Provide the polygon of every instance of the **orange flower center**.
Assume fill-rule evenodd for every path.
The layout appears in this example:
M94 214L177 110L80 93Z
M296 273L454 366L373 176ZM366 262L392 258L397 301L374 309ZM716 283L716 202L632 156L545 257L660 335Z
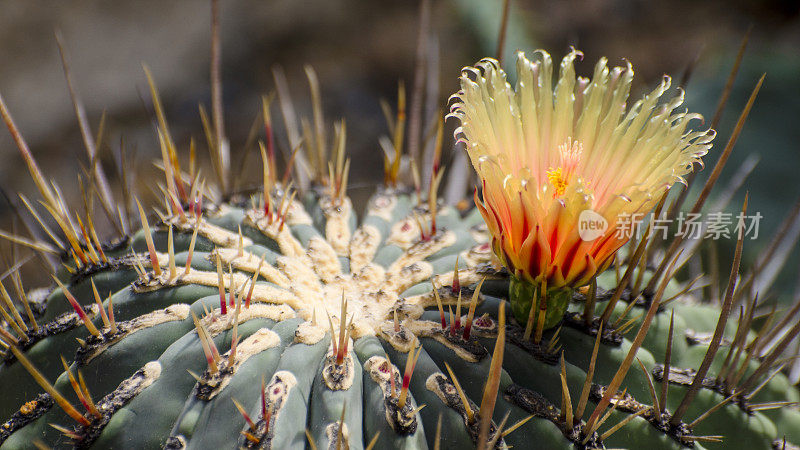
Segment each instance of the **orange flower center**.
M577 140L573 141L570 136L565 143L558 146L559 156L560 163L558 167L546 170L547 179L554 188L554 197L560 197L564 194L575 173L580 162L583 150L583 146L581 142Z

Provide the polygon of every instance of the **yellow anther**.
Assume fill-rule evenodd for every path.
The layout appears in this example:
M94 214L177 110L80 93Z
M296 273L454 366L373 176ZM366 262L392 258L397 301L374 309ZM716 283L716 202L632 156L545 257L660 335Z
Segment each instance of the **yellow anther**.
M558 197L563 195L569 182L569 181L563 174L562 168L558 168L546 170L548 180L554 188L554 196Z

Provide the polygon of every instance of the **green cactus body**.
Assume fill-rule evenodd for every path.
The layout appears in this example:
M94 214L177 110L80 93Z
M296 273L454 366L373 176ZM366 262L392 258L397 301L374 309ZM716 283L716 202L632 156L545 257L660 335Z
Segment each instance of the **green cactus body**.
M104 327L97 305L86 308L101 337L90 336L72 311L55 320L73 325L56 329L24 353L72 404L80 404L57 357L66 356L74 376L79 370L101 410L99 417L85 412L89 425L77 425L45 394L38 402L49 407L19 407L41 393L15 358L7 357L0 371L3 386L19 386L6 392L0 405L14 432L2 434L2 449L29 448L35 439L57 447L202 448L236 447L305 448L306 430L320 448L335 448L340 441L352 448L365 448L375 436L378 448L432 448L439 438L444 449L475 445L479 436L480 405L492 360L501 297L488 294L508 292L510 279L492 268L480 227L448 208L439 212L449 225L424 241L411 213L425 214L405 195L384 191L373 197L362 225L353 229L350 210L334 211L308 202L323 211L315 227L310 227L313 215L297 201L290 206L285 228L279 231L259 225L259 211L224 207L228 219L210 214L206 220L225 224L228 229L207 227L204 237L217 246L209 253L195 252L187 274L183 265L173 279L168 275L167 241L156 244L162 275L148 271L131 284L124 273L112 288L113 273L131 269L121 262L86 276L74 276L66 288L80 294L79 301L91 306L90 279L99 278L110 289L117 331ZM601 442L597 434L583 445L585 421L632 345L628 338L606 329L600 342L587 406L569 431L562 411L563 395L559 358L564 355L564 377L574 415L590 365L597 330L569 319L546 331L539 345L523 339L524 324L507 323L505 346L491 431L533 417L495 443L524 449L533 439L546 448L597 446L641 448L715 447L713 442L693 442L670 430L652 413L648 377L659 390L671 312L659 311L637 356L648 373L632 368L623 382L626 393L599 431L639 414L620 430ZM724 406L693 430L693 435L720 435L755 448L770 448L776 438L796 435L797 412L787 408L754 413L742 402ZM674 302L672 371L698 366L708 343L684 338L713 332L713 313L680 298ZM751 402L797 400L798 392L778 373ZM711 386L702 388L686 416L695 417L725 398ZM217 374L210 373L193 314L220 353ZM676 409L692 374L671 380L666 412ZM403 407L397 406L410 351L420 346ZM221 313L215 260L220 257L227 314ZM175 260L185 264L189 239L174 240ZM63 294L55 290L46 308L65 311ZM485 277L496 286L473 296L476 283ZM228 362L236 317L237 353L232 366ZM261 379L270 421L268 430L261 412ZM236 410L235 399L256 425L253 429ZM173 221L174 228L190 235L194 226ZM51 423L72 429L74 440L63 436ZM263 255L264 261L250 295L250 281ZM435 285L445 313L441 316L429 280ZM608 296L599 295L595 310L601 315ZM572 296L574 310L582 309L583 293ZM457 291L453 289L455 256L459 262ZM611 323L627 308L620 302L611 317ZM342 327L343 297L347 304L346 327ZM230 303L231 282L240 310ZM711 373L721 365L725 352L720 352ZM639 315L643 307L635 305L628 317ZM471 412L467 411L457 390L461 389ZM446 364L460 383L456 389ZM250 240L233 232L240 227ZM164 234L162 223L152 233Z

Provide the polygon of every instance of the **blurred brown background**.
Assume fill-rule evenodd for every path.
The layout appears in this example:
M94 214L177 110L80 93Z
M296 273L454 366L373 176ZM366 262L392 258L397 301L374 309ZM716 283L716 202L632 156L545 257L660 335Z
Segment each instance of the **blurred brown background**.
M53 33L57 28L63 34L76 89L83 99L94 131L104 110L108 115L107 146L101 150L102 163L113 178L116 150L122 137L130 154L135 152L137 168L145 182L157 176L150 161L159 154L142 62L153 70L177 144L185 149L191 136L197 138L202 156L206 151L197 106L209 103L209 1L196 0L113 2L85 0L55 2L42 0L3 0L0 4L0 91L44 171L63 187L70 204L80 205L76 180L86 159L63 74ZM688 89L688 107L711 117L742 37L750 24L755 28L720 131L720 140L707 161L714 160L759 74L767 71L767 80L723 177L729 177L748 155L760 154L760 162L746 185L754 207L764 215L761 240L744 245L751 261L800 194L800 126L800 8L796 1L722 1L564 0L558 1L512 0L512 17L506 49L509 61L514 49L546 48L558 59L574 44L587 55L578 72L588 76L596 59L605 54L616 65L630 59L637 73L635 95L656 84L664 72L679 80L686 67L699 55ZM394 104L398 79L412 83L418 25L417 0L220 0L226 122L235 168L262 95L274 89L271 68L277 64L284 67L300 114L308 114L308 87L302 65L311 64L319 75L327 120L346 117L353 192L368 191L381 180L379 138L387 129L378 103L382 97ZM432 0L431 33L438 39L440 104L457 89L459 69L495 52L502 0ZM0 187L16 202L19 190L34 198L38 195L7 132L0 130ZM790 295L797 277L796 257L781 279L782 295ZM0 197L0 229L14 229L6 201ZM258 179L254 172L238 174L246 186ZM146 187L138 194L149 197ZM279 132L279 144L286 147Z

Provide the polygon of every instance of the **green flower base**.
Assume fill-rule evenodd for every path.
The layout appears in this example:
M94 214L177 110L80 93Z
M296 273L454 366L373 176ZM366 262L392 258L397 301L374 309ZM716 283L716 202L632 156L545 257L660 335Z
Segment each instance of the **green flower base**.
M539 317L538 305L539 295L537 291L538 286L512 276L509 286L509 298L513 314L516 320L523 326L526 326L532 305L536 306L537 310L534 314L534 325L538 323ZM564 287L547 291L546 301L547 307L545 313L544 329L548 329L557 325L561 320L568 306L574 290Z

